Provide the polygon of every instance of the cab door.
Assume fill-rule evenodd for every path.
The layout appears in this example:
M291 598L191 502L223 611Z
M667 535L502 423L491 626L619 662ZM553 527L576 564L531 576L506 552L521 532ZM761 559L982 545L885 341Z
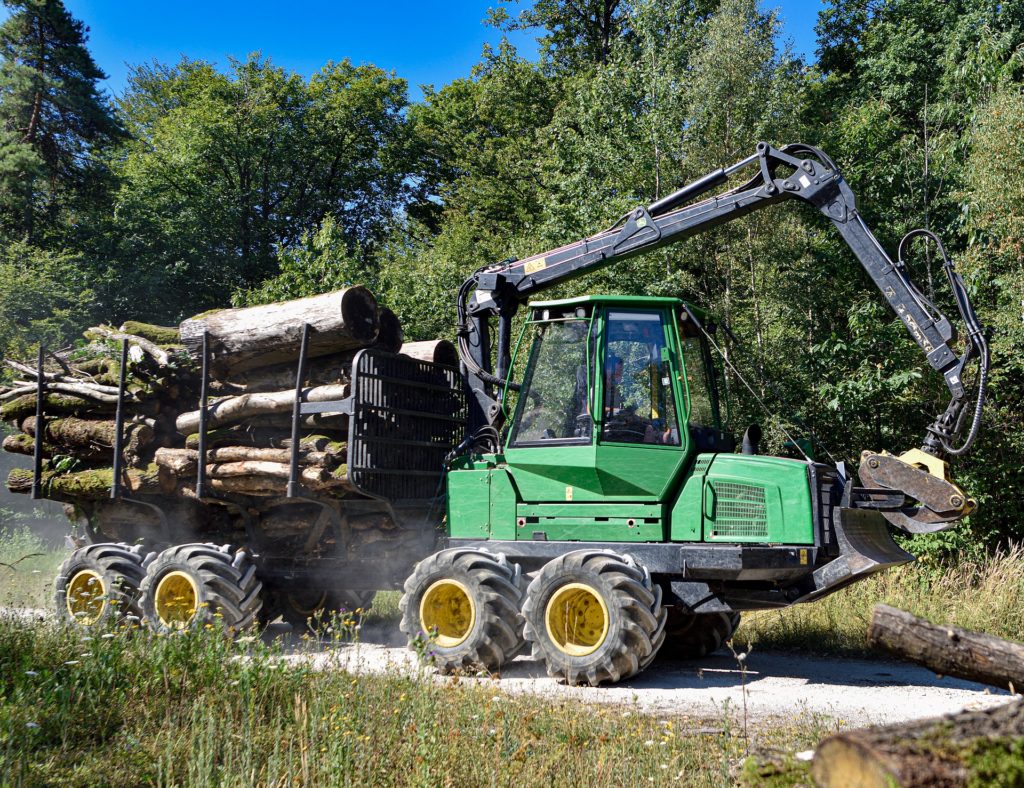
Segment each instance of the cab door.
M600 403L600 420L595 460L597 472L607 496L662 503L684 463L689 440L686 431L680 429L679 414L684 407L682 371L679 367L676 338L670 310L662 308L653 309L606 307L603 317L598 384L595 401Z

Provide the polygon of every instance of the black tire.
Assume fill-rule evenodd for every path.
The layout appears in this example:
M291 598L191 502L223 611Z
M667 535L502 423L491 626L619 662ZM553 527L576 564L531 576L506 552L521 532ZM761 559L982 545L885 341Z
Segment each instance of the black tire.
M256 577L256 567L245 550L231 550L227 545L219 547L211 544L185 544L169 548L160 553L148 564L146 576L141 585L142 610L145 620L154 631L165 632L198 628L208 624L221 626L230 633L241 631L254 624L262 606L261 583Z
M529 586L523 608L525 636L533 645L533 658L544 660L549 675L571 684L615 682L634 676L650 664L663 643L666 613L661 604L662 589L652 582L649 572L630 556L606 551L580 550L553 559L540 570ZM590 612L597 610L599 619L590 619ZM558 630L564 624L565 632L559 636ZM559 607L564 600L565 612Z
M399 606L401 614L400 630L408 637L410 649L417 650L417 642L434 635L430 648L435 667L442 672L483 668L493 674L519 653L524 645L520 608L525 588L520 566L507 561L504 555L478 550L455 548L436 553L419 562L406 582Z
M264 597L259 619L261 626L267 626L279 618L292 628L293 633L299 634L318 631L329 625L335 615L345 613L362 615L371 608L376 591L351 590L336 591L313 588L296 588L279 587L264 591Z
M702 658L713 653L722 647L732 636L739 625L740 616L739 612L698 614L690 613L679 607L670 607L669 612L665 643L661 650L661 658L672 660L685 660Z
M132 617L141 622L142 613L139 601L140 587L144 577L142 547L120 543L100 543L76 549L62 564L55 582L54 600L58 616L65 622L84 628L103 626Z

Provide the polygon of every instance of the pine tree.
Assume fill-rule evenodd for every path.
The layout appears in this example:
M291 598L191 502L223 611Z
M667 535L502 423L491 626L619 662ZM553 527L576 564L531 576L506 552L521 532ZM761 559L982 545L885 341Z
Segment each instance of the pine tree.
M63 207L88 194L95 186L96 168L91 153L121 134L110 108L96 83L105 77L86 48L88 29L68 12L61 0L2 0L12 14L0 27L0 216L0 223L7 232L33 240L55 223Z

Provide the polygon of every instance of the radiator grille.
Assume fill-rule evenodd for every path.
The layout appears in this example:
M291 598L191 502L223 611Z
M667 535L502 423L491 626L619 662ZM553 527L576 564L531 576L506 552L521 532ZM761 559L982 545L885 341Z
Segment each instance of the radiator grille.
M715 510L713 536L737 538L767 538L767 513L764 488L740 483L712 481L712 485L715 493Z

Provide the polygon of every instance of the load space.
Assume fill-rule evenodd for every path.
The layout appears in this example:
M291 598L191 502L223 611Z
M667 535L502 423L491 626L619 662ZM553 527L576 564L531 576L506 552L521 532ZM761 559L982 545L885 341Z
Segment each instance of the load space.
M90 628L130 617L162 632L215 624L236 631L279 618L302 630L313 615L368 608L377 589L400 586L413 566L437 542L435 523L426 517L441 480L444 458L461 439L462 400L453 345L443 340L405 343L398 318L360 286L284 303L203 314L172 328L135 323L86 330L87 345L15 364L23 379L0 396L0 414L17 431L5 439L4 449L32 457L32 467L11 472L7 489L64 502L87 544L68 557L56 582L56 610L66 621Z

